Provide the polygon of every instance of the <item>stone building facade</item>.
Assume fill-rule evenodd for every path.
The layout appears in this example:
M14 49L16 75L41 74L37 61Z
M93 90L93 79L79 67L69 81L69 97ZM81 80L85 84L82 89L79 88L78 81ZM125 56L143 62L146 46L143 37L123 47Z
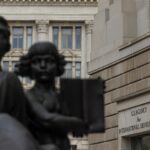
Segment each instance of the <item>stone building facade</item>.
M4 70L14 71L14 66L19 59L19 57L26 53L27 53L29 47L34 43L38 41L50 41L55 43L58 48L60 53L64 55L67 62L66 68L66 72L64 73L64 77L81 78L87 77L87 62L89 62L90 58L91 44L92 28L94 16L97 12L97 0L0 0L0 15L4 16L9 22L11 33L11 50L4 58L2 64ZM78 150L87 149L87 137L77 140L71 137L72 148L73 150L80 149ZM26 78L20 78L25 87L25 88L29 88L32 83L33 82Z
M27 52L30 45L38 41L53 41L60 51L60 53L64 54L67 61L68 62L66 68L67 71L65 75L68 77L87 77L87 62L89 61L91 48L91 33L94 17L97 12L97 0L0 0L0 14L8 19L10 25L11 33L11 39L12 49L10 53L5 56L4 61L4 68L7 69L8 67L11 72L14 65L20 56Z
M95 17L92 39L92 45L91 60L88 66L88 71L91 77L96 78L100 76L105 80L105 85L106 85L104 98L105 104L105 133L89 134L89 149L92 150L149 150L150 148L150 78L150 0L101 0L99 3L99 8L98 13Z

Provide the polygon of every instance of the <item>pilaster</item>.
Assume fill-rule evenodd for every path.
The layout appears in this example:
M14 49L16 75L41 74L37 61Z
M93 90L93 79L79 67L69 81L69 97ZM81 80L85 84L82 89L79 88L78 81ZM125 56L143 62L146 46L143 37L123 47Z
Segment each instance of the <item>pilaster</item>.
M93 21L91 20L89 21L85 21L86 29L86 41L87 45L86 43L87 47L87 62L89 62L91 57L91 52L92 46L91 48L91 43L92 39L91 41L92 37L93 25Z
M85 59L86 66L85 67L86 73L86 77L88 77L88 76L87 72L88 74L87 66L89 61L90 63L91 56L92 44L91 46L92 38L93 25L93 21L91 20L89 21L85 21L85 27L86 41L86 51L84 55Z
M48 31L49 21L47 20L38 20L36 21L37 29L37 41L48 41L48 33L49 29Z

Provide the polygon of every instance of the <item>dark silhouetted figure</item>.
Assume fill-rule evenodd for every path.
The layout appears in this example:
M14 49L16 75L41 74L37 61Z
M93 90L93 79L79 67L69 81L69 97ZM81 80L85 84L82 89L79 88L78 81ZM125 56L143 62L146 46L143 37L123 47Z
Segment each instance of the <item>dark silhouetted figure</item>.
M27 123L26 110L26 103L27 101L23 91L23 89L16 75L12 73L4 72L3 72L0 67L0 150L41 150L40 146L38 144L31 134L27 131L25 127ZM0 17L0 60L1 60L5 53L9 51L10 49L10 45L9 41L10 37L10 32L8 24L6 20L2 17Z
M31 89L26 92L28 99L29 105L28 116L30 117L29 124L29 128L38 142L42 145L46 145L50 144L54 150L69 150L70 148L69 140L67 136L68 133L71 132L77 133L79 135L82 135L82 133L80 134L80 129L84 128L84 123L78 118L69 116L65 116L61 114L61 109L59 104L58 97L55 87L55 78L63 74L64 70L65 61L63 56L59 54L57 48L52 43L48 42L39 42L32 45L28 52L25 56L21 57L19 64L16 65L16 73L22 76L28 77L35 81L35 85Z

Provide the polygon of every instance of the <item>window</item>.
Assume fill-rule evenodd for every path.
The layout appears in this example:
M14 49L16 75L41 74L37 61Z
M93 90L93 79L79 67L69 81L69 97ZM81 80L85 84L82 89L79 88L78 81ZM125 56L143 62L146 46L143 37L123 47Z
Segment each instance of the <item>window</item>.
M54 27L53 30L53 43L54 43L56 47L58 47L58 43L59 33L59 28L58 27Z
M76 62L75 67L75 78L80 78L81 76L81 63L80 62Z
M62 44L61 47L64 49L72 49L72 30L73 32L72 27L62 27L62 33L61 31L62 35L61 38L62 36L62 42L61 40Z
M14 73L15 67L15 63L16 65L17 61L12 61L12 68L11 69Z
M81 26L77 26L73 25L74 26L53 26L53 42L58 48L59 49L64 49L79 50L81 49L81 38L82 30Z
M76 41L75 39L76 43L76 49L81 49L81 27L76 27L75 35L76 33L75 37L76 35Z
M22 49L26 48L27 49L32 45L33 41L33 27L31 26L13 26L12 29L12 48L15 49Z
M3 61L2 64L2 70L5 71L9 71L9 62L7 61Z
M13 27L13 34L12 32L13 40L13 48L23 48L23 27Z
M63 73L62 78L72 78L72 63L71 62L67 62L67 65L66 63L64 74Z
M81 57L82 39L82 33L84 28L82 27L82 23L69 22L63 23L63 24L59 22L57 24L56 22L52 24L52 40L53 42L57 47L60 51L61 54L63 54L68 62L65 67L65 70L61 78L81 78Z
M63 73L62 78L81 78L81 62L75 62L75 67L72 67L73 63L71 62L67 62L67 65L66 63L64 74Z
M131 150L150 150L150 135L144 135L146 136L141 136L133 138L132 137L131 144Z
M15 65L17 62L17 60L13 61L3 60L2 63L2 70L5 71L12 71L12 73L15 69Z
M32 38L33 40L32 34L33 30L32 32L32 27L27 27L27 33L26 31L27 36L26 34L27 40L27 44L26 42L27 46L25 47L29 48L32 44Z

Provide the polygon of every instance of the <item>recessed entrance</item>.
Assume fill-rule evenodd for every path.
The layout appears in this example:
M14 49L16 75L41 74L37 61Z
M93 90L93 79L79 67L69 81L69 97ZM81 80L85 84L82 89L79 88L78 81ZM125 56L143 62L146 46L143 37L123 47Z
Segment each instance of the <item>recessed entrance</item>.
M145 136L140 136L132 138L131 139L131 150L150 150L150 135L143 135Z

